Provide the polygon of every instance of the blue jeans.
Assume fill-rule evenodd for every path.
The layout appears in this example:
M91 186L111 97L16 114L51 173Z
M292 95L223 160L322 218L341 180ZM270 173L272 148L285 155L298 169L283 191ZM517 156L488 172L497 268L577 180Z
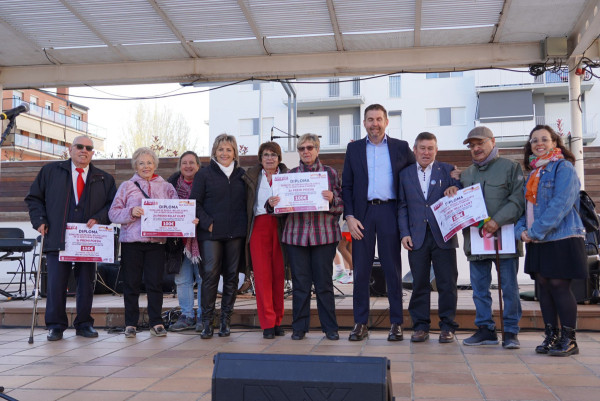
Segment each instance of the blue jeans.
M492 277L492 259L486 259L488 260L470 261L470 277L473 290L473 298L476 309L475 325L479 327L485 326L490 329L494 329L496 325L492 317L492 299L490 289ZM519 323L522 313L517 282L518 258L512 258L508 259L500 259L500 266L501 284L504 310L503 312L504 328L506 332L517 334L519 331Z
M199 268L198 264L192 262L188 257L184 255L183 262L179 273L174 278L175 283L177 286L177 294L182 314L189 318L194 318L194 283L198 283L198 306L200 305L201 284L202 280L199 274ZM197 313L197 321L201 321L201 312L200 307L198 307Z

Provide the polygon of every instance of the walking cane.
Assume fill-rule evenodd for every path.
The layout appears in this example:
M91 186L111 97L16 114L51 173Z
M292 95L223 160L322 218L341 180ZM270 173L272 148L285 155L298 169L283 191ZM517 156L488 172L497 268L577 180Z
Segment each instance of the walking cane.
M34 287L34 302L32 316L32 320L29 340L28 341L29 344L33 344L34 340L33 341L34 328L36 320L37 306L38 299L41 274L42 261L42 257L44 242L45 235L41 235L41 239L40 243L41 243L40 249L38 257L38 265L37 269L35 282Z
M501 284L500 262L499 251L499 243L498 232L501 230L497 230L494 234L494 243L496 259L496 267L498 282L498 290L500 313L500 321L502 337L502 341L505 342L505 337L503 317L503 304Z

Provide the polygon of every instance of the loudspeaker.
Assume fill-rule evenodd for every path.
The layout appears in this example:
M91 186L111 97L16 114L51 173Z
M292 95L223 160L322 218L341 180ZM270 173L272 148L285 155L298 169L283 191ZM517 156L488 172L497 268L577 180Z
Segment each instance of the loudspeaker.
M307 355L219 353L214 356L214 366L212 380L212 401L273 401L341 400L348 401L393 401L389 359L382 357L362 357Z
M402 287L406 289L411 289L412 291L413 285L413 276L411 271L409 270L407 274L403 277L402 282ZM437 287L435 277L434 271L432 266L430 266L430 287L432 291L437 291Z
M370 279L370 297L387 297L387 289L384 271L378 258L376 258L373 263Z
M120 294L123 294L123 281L120 272L120 263L98 263L97 268L97 280L94 292L96 294L108 294L114 291Z

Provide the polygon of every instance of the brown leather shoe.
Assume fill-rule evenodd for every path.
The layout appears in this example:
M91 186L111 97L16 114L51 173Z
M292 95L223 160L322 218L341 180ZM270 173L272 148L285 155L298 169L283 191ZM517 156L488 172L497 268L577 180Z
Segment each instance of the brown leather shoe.
M415 330L411 336L411 342L423 342L429 339L429 333L428 331L420 330Z
M450 343L454 342L454 333L450 331L446 330L442 330L439 336L439 342L442 343Z
M365 338L368 337L368 329L366 324L356 323L354 327L349 336L349 341L361 341Z
M393 324L392 324L389 332L387 340L390 341L402 341L403 339L403 333L400 324L395 323Z

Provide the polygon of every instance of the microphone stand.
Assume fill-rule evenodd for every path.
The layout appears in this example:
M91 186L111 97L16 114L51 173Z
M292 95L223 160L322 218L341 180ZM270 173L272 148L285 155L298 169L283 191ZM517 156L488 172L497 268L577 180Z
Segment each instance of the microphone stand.
M13 116L13 117L9 119L9 123L7 126L0 139L0 148L11 130L14 128L15 124L16 116Z

